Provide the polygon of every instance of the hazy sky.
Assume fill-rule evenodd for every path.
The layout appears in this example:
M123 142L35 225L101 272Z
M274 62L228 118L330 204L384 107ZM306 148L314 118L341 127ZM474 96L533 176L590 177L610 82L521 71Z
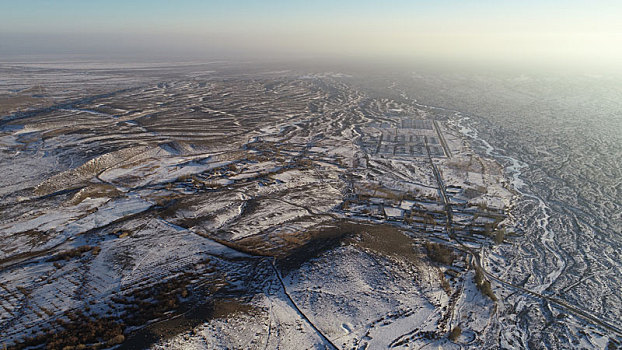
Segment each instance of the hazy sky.
M326 57L404 59L421 58L431 60L491 62L527 62L569 65L618 66L622 64L622 0L539 0L474 1L466 0L406 1L338 0L224 0L218 1L174 0L0 0L0 55L59 53L91 54L120 53L154 55L172 55L215 58L234 55L254 57Z

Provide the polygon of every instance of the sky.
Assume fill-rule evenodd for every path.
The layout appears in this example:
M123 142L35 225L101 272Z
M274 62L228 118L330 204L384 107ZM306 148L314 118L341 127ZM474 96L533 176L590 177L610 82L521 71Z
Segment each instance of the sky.
M0 0L0 55L84 54L99 55L121 54L156 57L221 58L321 58L409 60L426 60L454 62L551 64L620 68L622 60L622 0L507 0L503 1L443 0L430 1L416 0L377 1L373 0L220 0L137 0Z

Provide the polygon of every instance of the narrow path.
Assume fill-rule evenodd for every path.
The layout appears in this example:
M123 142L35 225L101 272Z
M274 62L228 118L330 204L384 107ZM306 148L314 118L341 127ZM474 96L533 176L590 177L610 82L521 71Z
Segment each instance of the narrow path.
M318 334L327 344L329 344L332 349L340 349L335 344L318 329L315 325L302 311L297 305L287 291L285 284L277 268L276 267L274 259L271 263L271 265L283 289L284 293L298 313Z
M277 277L285 295L293 306L297 312L318 334L332 349L339 349L329 338L324 335L306 315L302 311L297 305L293 299L287 291L287 289L281 275L276 266L275 262L276 258L271 261L271 266L274 272ZM237 249L231 245L225 244L223 242L202 236L200 236L227 247L240 253L249 255L249 257L256 257L265 258L265 256L257 255L252 254L252 253ZM197 234L190 230L184 228L169 222L163 219L159 219L167 224L172 226L177 227L192 233Z

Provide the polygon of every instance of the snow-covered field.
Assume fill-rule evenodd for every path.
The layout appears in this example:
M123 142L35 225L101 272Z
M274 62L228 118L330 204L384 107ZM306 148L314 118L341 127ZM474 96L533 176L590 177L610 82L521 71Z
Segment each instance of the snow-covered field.
M288 70L249 75L208 64L145 70L129 67L25 65L12 64L4 70L29 69L29 77L12 73L0 91L6 103L0 111L0 267L0 343L12 348L45 347L52 349L112 348L196 349L409 348L465 348L527 347L529 339L505 298L518 294L552 306L576 332L577 343L590 348L618 342L619 336L609 323L599 323L562 302L509 282L513 272L498 273L504 258L502 251L511 247L516 221L511 210L520 194L497 162L471 150L459 125L425 107L402 99L375 96L355 87L352 76L343 73L299 74Z

